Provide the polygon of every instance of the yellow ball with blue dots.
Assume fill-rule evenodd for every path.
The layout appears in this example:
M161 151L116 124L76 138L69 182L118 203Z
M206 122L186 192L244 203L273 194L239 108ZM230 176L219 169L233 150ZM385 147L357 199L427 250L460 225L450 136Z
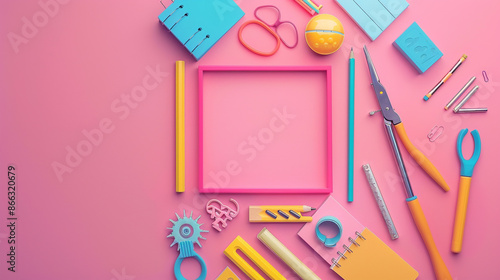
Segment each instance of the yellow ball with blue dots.
M309 47L315 52L322 55L328 55L333 53L337 51L341 46L343 42L344 36L344 29L342 24L335 16L327 14L319 14L312 18L307 25L305 33L306 41Z

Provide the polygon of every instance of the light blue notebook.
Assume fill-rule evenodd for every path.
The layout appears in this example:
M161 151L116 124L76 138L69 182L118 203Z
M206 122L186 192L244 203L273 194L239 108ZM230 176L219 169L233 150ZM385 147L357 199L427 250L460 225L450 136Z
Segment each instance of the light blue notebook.
M158 18L163 24L184 46L198 61L231 27L233 27L237 21L243 17L244 13L233 0L176 0L161 13Z

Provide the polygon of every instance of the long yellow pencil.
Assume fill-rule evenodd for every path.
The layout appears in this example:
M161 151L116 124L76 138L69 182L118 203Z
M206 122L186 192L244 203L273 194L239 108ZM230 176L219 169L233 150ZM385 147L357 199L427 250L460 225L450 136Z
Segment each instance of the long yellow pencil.
M185 61L176 61L176 192L185 192Z

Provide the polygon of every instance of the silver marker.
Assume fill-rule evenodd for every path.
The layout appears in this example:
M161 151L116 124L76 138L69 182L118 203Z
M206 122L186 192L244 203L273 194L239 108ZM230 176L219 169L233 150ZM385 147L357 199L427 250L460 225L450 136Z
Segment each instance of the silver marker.
M488 109L486 108L461 108L456 112L459 113L483 113L487 112Z

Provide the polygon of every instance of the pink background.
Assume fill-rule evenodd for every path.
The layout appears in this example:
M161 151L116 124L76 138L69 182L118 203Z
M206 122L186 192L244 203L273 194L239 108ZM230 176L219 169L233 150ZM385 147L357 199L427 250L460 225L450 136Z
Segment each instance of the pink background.
M454 279L497 279L500 275L496 262L500 257L499 225L498 221L500 189L496 185L500 148L498 144L499 96L498 67L500 42L493 28L500 26L499 5L490 1L410 1L410 6L377 40L372 43L334 1L324 0L322 12L336 15L344 25L346 34L343 46L337 53L324 57L310 52L302 36L309 15L291 1L272 1L282 10L282 20L293 20L299 30L300 43L295 49L282 48L273 57L260 57L244 49L237 39L237 28L232 29L197 63L156 19L163 8L158 1L67 1L43 23L39 1L4 1L0 14L1 81L0 86L0 166L5 174L9 163L17 166L17 273L7 271L6 255L7 247L7 177L0 193L0 279L173 279L173 263L178 254L166 237L173 214L187 208L202 216L203 228L210 229L210 222L203 205L213 197L227 203L234 197L242 207L240 215L221 233L211 231L196 251L207 261L209 279L213 279L228 265L244 279L243 274L223 254L223 249L239 234L289 279L298 278L256 239L256 235L264 225L247 223L248 206L263 204L302 204L318 206L328 195L199 195L197 181L197 66L202 65L333 65L333 194L356 219L375 233L420 273L419 279L434 279L431 265L406 205L404 190L383 128L381 114L369 117L368 112L379 108L371 86L361 46L367 44L382 81L414 144L428 156L452 188L446 194L403 152L411 182L423 208L440 251ZM461 128L478 129L482 137L483 150L473 176L462 254L450 253L450 247L460 167L455 147L457 134ZM420 75L390 44L415 20L445 55L425 73ZM187 191L182 194L175 194L175 70L174 60L186 60L186 129ZM347 203L347 59L350 46L355 48L356 68L355 198L353 203ZM323 279L340 279L296 234L301 224L267 224L268 229ZM489 107L487 114L460 115L441 109L473 74L481 87L466 107ZM392 242L360 166L370 162L400 235L398 240ZM97 144L59 180L52 168L54 162L64 163L69 150L84 147L85 132L98 130L102 121L106 132ZM427 103L421 99L464 53L470 56L452 78ZM32 23L34 15L42 26L29 32L26 41L15 48L9 41L9 33L21 34L25 17ZM246 13L244 20L254 19L252 10L271 1L239 0L238 4ZM136 87L145 82L151 87L139 102L125 100ZM425 137L434 125L444 125L445 131L438 141L431 143ZM168 73L166 77L149 78L148 67ZM197 276L192 262L182 266L186 276ZM472 138L468 135L464 143L466 156L472 153ZM490 83L483 83L481 70L488 71Z

